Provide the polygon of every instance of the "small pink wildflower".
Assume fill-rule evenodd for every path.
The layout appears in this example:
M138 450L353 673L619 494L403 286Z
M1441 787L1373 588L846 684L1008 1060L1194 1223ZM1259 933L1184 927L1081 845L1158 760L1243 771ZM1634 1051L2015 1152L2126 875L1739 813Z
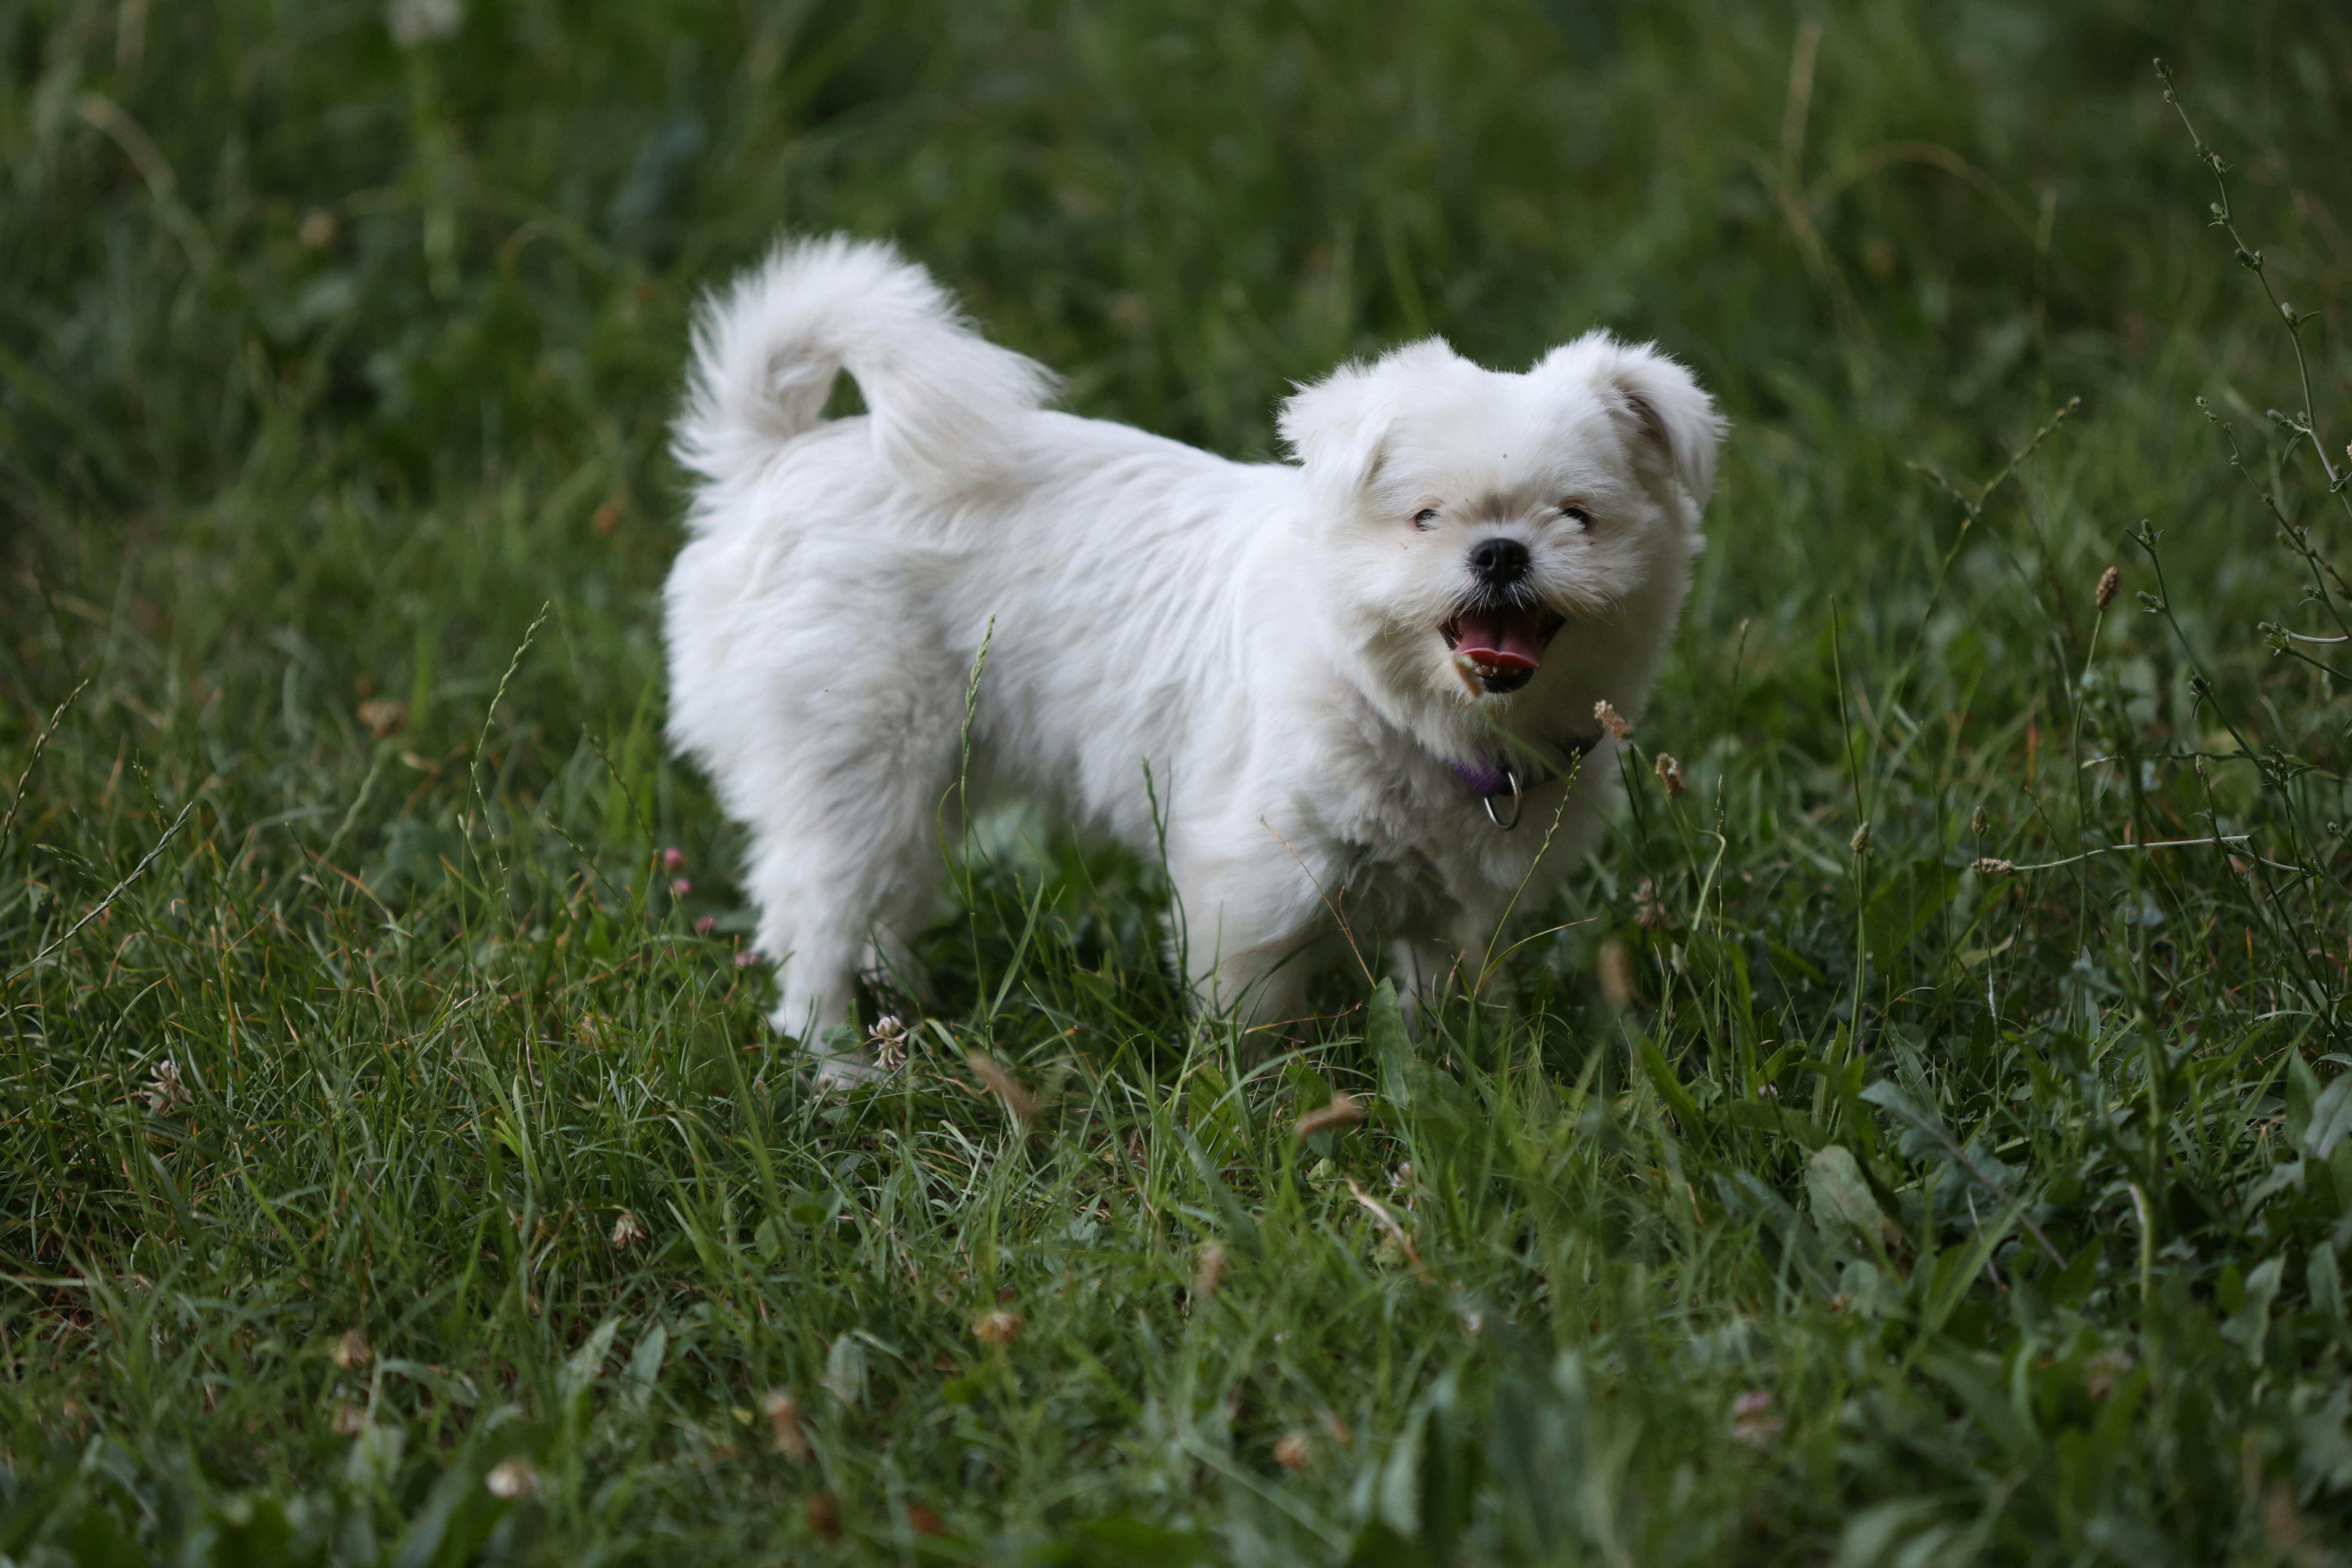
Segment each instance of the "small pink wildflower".
M734 962L737 967L750 967L758 962L757 952L748 949L738 951L734 956Z
M692 892L693 885L689 879L679 877L673 879L669 885L669 890L673 897L682 898Z
M679 870L685 863L685 857L683 851L676 846L665 847L662 851L662 862L665 869L674 872Z
M698 934L708 934L716 927L717 916L707 915L695 920L694 928Z

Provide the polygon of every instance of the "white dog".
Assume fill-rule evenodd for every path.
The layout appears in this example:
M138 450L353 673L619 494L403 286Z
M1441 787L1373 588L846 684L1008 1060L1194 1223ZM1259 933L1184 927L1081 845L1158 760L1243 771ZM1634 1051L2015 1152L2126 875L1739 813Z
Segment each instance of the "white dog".
M1485 947L1511 907L1538 907L1598 837L1614 765L1595 704L1636 716L1663 659L1685 593L1723 426L1688 371L1654 350L1590 331L1519 374L1486 371L1429 338L1299 389L1279 416L1295 463L1239 464L1126 426L1046 411L1050 373L977 335L932 279L886 246L835 238L788 243L704 310L677 456L701 479L666 596L674 742L707 768L728 811L748 826L758 950L782 965L776 1022L843 1074L857 1064L823 1037L846 1019L859 969L887 960L935 909L975 666L970 785L1039 796L1079 825L1165 860L1177 899L1177 943L1205 1005L1262 1021L1290 1016L1316 964L1381 943L1409 985L1426 986ZM845 368L871 412L826 422L820 411Z

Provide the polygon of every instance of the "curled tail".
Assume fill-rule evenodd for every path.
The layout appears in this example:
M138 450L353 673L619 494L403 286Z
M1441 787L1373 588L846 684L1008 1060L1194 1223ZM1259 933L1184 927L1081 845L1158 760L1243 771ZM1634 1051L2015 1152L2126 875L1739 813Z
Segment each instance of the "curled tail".
M869 412L875 449L884 468L908 488L939 494L987 478L1002 461L1016 416L1043 405L1055 387L1052 374L1025 356L987 342L959 314L952 298L925 271L887 244L835 237L783 241L766 260L705 304L697 321L688 405L676 427L675 452L684 468L719 484L753 473L785 442L815 426L839 371L855 377Z

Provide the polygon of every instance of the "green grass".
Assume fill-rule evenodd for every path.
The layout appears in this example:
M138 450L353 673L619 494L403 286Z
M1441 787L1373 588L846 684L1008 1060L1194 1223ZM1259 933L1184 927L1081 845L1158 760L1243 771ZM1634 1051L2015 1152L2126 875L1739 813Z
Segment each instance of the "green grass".
M0 1563L548 1562L2283 1563L2352 1559L2351 1059L2345 654L2346 626L2347 412L2352 20L2327 4L469 4L455 36L397 47L377 4L0 0ZM1286 383L1424 331L1507 366L1595 321L1659 340L1697 366L1736 420L1696 592L1610 844L1493 973L1412 1042L1361 974L1331 982L1322 1023L1284 1040L1191 1021L1158 956L1157 870L1017 817L992 821L924 949L939 999L915 1008L905 1070L845 1098L813 1093L762 1025L727 827L700 781L663 755L656 604L681 502L663 447L694 299L787 226L897 236L1000 336L1071 374L1071 407L1261 456ZM2218 190L2147 65L2162 53L2227 176L2252 272L2205 219ZM1017 1120L967 1063L989 1051L1039 1102ZM1364 1102L1363 1124L1293 1134L1339 1089Z

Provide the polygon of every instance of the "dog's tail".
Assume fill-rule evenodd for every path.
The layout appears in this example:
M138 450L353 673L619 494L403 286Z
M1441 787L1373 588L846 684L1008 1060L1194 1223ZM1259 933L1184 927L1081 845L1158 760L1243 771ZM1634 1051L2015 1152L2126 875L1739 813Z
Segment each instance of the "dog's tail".
M1055 384L1050 373L1028 358L983 340L930 275L887 245L836 237L785 241L761 265L706 303L697 320L688 400L676 429L675 451L683 467L716 483L753 473L784 443L816 425L839 371L853 375L870 414L875 449L885 468L908 488L937 494L985 479L1003 460L1015 419L1047 400Z

